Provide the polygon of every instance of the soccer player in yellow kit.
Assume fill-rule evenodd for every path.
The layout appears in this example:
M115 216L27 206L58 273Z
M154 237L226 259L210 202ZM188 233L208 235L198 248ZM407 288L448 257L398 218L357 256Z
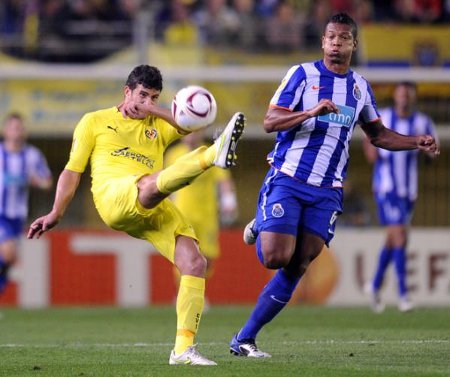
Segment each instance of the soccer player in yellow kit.
M234 164L236 146L245 125L245 117L241 112L234 115L223 132L209 148L201 147L181 157L170 167L163 170L163 153L170 143L187 133L178 127L169 110L157 105L162 88L162 77L158 68L145 65L134 67L127 79L124 90L124 101L118 106L85 114L75 129L69 161L59 177L53 207L48 214L37 219L29 227L28 238L38 237L57 225L74 195L82 175L90 159L93 197L97 209L104 222L113 229L123 231L136 238L149 241L169 260L177 267L181 275L176 307L177 315L177 330L175 344L169 359L169 365L217 365L198 352L194 345L194 337L197 332L204 304L206 261L199 251L195 231L167 197L173 192L185 186L212 166L227 168Z
M229 170L213 167L200 176L188 186L174 193L171 197L176 206L192 225L198 238L200 251L207 258L207 270L206 275L207 279L212 277L215 261L220 256L219 234L221 224L228 225L234 222L237 216L237 203L234 183ZM183 137L179 143L170 147L165 155L165 165L170 166L181 156L205 144L203 131L198 131Z

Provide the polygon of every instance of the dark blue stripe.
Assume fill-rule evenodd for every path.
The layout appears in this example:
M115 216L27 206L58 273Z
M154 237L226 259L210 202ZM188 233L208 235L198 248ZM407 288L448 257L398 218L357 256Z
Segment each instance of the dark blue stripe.
M348 133L350 129L349 127L341 126L339 140L333 153L326 173L323 182L323 186L332 186L340 159L345 148L345 141L347 138ZM347 78L346 87L346 105L355 109L354 117L357 117L356 113L357 101L353 94L354 85L356 82L353 76ZM342 172L342 177L344 181L346 174L346 164ZM354 126L354 118L350 127Z
M20 158L21 172L21 179L23 179L22 185L19 186L18 197L18 203L22 203L27 200L28 186L28 179L26 163L26 148L23 148L19 154Z
M398 189L396 184L394 168L394 152L392 152L388 154L389 172L393 185L393 190L391 190L395 193L398 193ZM397 116L394 109L392 108L390 109L391 113L391 117L390 124L391 130L396 131L397 127Z
M297 168L296 175L301 181L306 182L310 175L316 159L321 147L323 144L326 133L329 126L328 122L319 121L316 116L314 130L311 132L309 141L305 148ZM319 82L319 86L318 101L325 98L331 100L333 92L334 76L330 73L324 72L319 61L314 63L315 67L321 72Z
M7 159L8 155L4 147L3 145L1 148L3 167L2 165L3 172L3 176L2 189L3 193L2 198L1 210L0 212L5 215L8 192L7 194L7 185L5 181L5 177L6 178L8 174L7 163Z

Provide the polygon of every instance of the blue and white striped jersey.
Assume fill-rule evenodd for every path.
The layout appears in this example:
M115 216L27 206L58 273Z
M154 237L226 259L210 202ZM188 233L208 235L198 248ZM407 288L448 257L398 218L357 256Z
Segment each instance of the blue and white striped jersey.
M35 147L30 145L25 145L20 152L8 152L5 148L4 144L0 142L0 216L4 216L11 219L26 219L28 211L29 182L32 176L43 177L50 177L51 173L49 169L45 158L41 152Z
M268 156L269 163L280 171L305 183L320 187L341 187L346 175L349 156L349 144L356 122L368 123L377 120L379 116L373 94L369 84L362 76L350 70L347 74L340 75L329 71L321 60L314 62L306 63L294 66L288 71L270 102L270 106L297 111L307 110L316 106L321 99L331 99L341 111L337 114L333 113L309 119L285 131L278 133L274 149Z
M377 195L381 196L392 193L399 197L407 198L414 201L417 197L418 185L418 150L400 151L394 152L378 148L378 157L374 167L373 180L373 190ZM437 141L437 137L432 120L425 114L418 112L413 113L409 118L399 118L392 107L379 110L384 125L389 128L399 133L407 135L416 135L429 134L434 136Z

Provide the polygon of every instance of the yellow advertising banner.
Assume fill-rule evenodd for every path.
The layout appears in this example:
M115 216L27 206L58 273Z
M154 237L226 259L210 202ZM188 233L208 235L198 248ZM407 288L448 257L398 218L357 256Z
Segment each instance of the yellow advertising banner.
M2 116L12 111L22 113L26 119L30 134L53 135L71 134L75 126L85 112L91 111L109 107L119 104L123 95L123 82L110 80L4 80L0 82L0 109Z

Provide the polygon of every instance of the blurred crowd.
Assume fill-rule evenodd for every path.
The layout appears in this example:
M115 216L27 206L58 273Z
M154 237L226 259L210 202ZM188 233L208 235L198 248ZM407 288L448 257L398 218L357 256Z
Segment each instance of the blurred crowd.
M94 61L130 45L139 32L160 42L171 44L200 44L208 46L241 48L251 51L289 52L299 49L317 49L323 26L330 15L337 12L347 12L360 24L379 22L414 23L444 23L449 21L450 2L445 0L2 0L0 4L0 44L3 51L16 56L45 61L66 62L85 62Z

